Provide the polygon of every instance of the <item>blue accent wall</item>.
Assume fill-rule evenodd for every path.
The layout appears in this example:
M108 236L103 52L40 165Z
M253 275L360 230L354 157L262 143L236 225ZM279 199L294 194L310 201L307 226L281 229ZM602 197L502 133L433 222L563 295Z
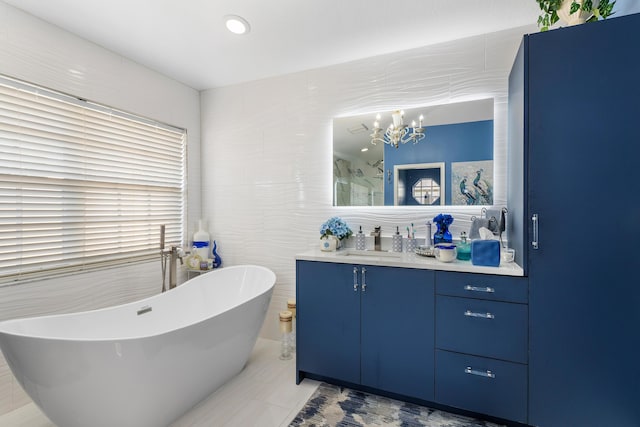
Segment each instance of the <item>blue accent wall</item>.
M384 186L384 199L385 205L394 205L394 192L393 171L395 165L423 163L445 162L446 195L445 204L451 204L451 163L458 162L488 160L493 160L493 120L479 121L426 127L426 137L417 144L409 143L394 148L385 143L384 150L384 160L385 178L387 175L387 171L391 171L391 180L385 179Z

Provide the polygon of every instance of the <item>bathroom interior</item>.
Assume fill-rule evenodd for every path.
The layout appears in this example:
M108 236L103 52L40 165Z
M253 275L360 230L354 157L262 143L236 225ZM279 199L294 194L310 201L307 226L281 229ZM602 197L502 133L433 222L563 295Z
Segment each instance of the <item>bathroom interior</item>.
M488 0L481 11L476 1L406 0L399 2L291 2L267 5L259 1L123 2L0 0L0 74L185 130L184 171L179 224L166 224L168 234L160 239L162 221L153 224L152 243L186 251L182 257L160 257L156 248L109 266L20 278L0 271L0 320L75 313L127 304L163 294L177 291L186 280L214 276L233 266L256 265L272 270L276 278L255 346L243 371L169 425L174 426L288 426L322 381L333 377L297 365L296 356L281 361L281 313L297 295L303 263L320 263L354 248L359 228L365 235L365 250L391 253L394 233L414 233L418 243L426 242L430 223L441 213L452 215L451 232L455 241L488 211L507 212L506 244L515 249L515 260L496 267L462 268L456 261L434 268L457 272L526 277L530 244L521 237L529 231L525 195L529 185L521 170L512 171L513 156L526 156L513 148L512 75L525 34L539 34L537 1ZM475 127L471 139L486 139L489 156L469 157L442 159L442 200L424 205L403 203L397 186L404 168L392 168L390 159L401 151L384 144L368 144L376 113L405 109L407 121L427 110L425 139L414 145L422 150L435 152L437 127L460 122L484 122L488 136L479 137ZM623 427L640 425L640 413L633 402L640 395L637 388L624 399L603 401L600 409L582 408L592 418L553 418L552 409L532 418L532 408L543 403L523 392L530 405L519 418L471 405L460 412L504 424L541 426L598 425L606 418ZM4 358L0 358L0 426L54 426L23 390ZM344 166L335 144L341 123L354 119L370 149L384 149L386 164L368 160ZM477 204L461 197L450 165L479 160L491 185L491 199ZM212 273L198 274L185 263L200 226L216 244L222 267ZM343 219L355 234L334 253L320 251L320 225L335 215ZM340 178L358 168L360 179L370 168L372 180L382 184L379 191L340 193ZM627 218L640 215L637 201L606 202L610 208L631 207L615 230L627 226L612 238L639 237L639 226ZM564 214L563 240L572 238L571 217L584 216L599 220L612 213L597 202ZM619 324L631 324L636 334L614 333L624 350L638 344L638 314L614 316ZM640 4L632 0L616 0L614 15L603 22L622 21L640 12ZM250 31L243 35L227 33L223 16L237 14L249 20ZM359 258L338 263L353 265L399 266L395 257ZM614 380L594 383L584 380L584 389L601 388L592 395L608 394L618 386ZM406 161L423 168L439 168L439 160L428 157ZM551 379L528 374L527 381L539 389ZM639 292L621 303L625 309L640 306ZM592 235L594 249L607 230L583 229ZM581 315L607 316L617 308L608 305L603 312L579 311ZM330 317L335 307L330 299L318 309ZM567 399L573 409L582 407L580 399L557 395L556 399ZM379 227L383 243L377 249L373 232ZM16 210L3 210L2 219L17 215ZM284 18L295 18L293 34ZM594 366L599 381L607 371ZM568 272L554 270L555 274L567 281ZM221 41L211 49L207 36ZM539 219L543 243L546 223ZM529 329L530 339L537 339L538 330ZM176 290L172 286L169 269L175 274ZM417 395L419 403L435 400ZM550 33L562 31L557 23ZM543 358L528 363L548 363Z

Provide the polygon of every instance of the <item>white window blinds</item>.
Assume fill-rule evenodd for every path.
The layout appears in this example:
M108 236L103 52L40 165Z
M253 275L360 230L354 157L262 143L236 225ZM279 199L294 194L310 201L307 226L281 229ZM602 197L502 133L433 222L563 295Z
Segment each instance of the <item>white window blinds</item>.
M0 283L41 275L79 270L158 256L160 224L166 224L166 242L182 242L185 190L185 131L10 79L0 76Z

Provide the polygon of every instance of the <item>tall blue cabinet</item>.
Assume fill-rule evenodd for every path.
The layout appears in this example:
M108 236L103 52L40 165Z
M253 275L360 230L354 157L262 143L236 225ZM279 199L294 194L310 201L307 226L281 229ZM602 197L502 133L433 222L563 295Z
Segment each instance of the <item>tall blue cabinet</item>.
M509 80L509 211L512 222L509 237L529 280L529 357L528 424L541 427L590 426L640 427L640 271L639 267L640 225L640 47L638 41L640 15L630 15L604 21L525 36L518 52Z

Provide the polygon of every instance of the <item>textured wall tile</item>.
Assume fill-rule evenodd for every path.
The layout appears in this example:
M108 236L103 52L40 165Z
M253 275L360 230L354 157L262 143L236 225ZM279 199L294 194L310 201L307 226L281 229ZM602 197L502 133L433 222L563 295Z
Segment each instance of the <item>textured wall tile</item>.
M178 126L187 128L189 157L193 159L188 162L188 214L192 225L200 215L200 97L198 92L179 83L38 19L0 2L0 73L28 81ZM127 267L0 287L0 320L12 318L79 311L110 306L143 298L159 292L161 288L161 270L159 261L132 265ZM8 371L3 358L0 362L0 414L30 401Z
M413 222L421 239L425 236L425 222L443 210L456 217L452 230L455 235L470 227L471 216L480 214L479 208L463 207L390 208L332 207L332 117L483 98L494 98L494 130L495 200L497 205L506 205L506 118L508 74L521 38L532 27L527 27L383 55L329 67L202 92L202 129L203 189L203 211L208 219L212 235L219 241L223 258L227 264L254 263L265 265L276 272L278 280L262 336L278 338L278 312L286 308L286 299L295 295L295 254L319 246L319 226L331 215L341 215L355 231L361 224L366 233L379 224L386 235Z

